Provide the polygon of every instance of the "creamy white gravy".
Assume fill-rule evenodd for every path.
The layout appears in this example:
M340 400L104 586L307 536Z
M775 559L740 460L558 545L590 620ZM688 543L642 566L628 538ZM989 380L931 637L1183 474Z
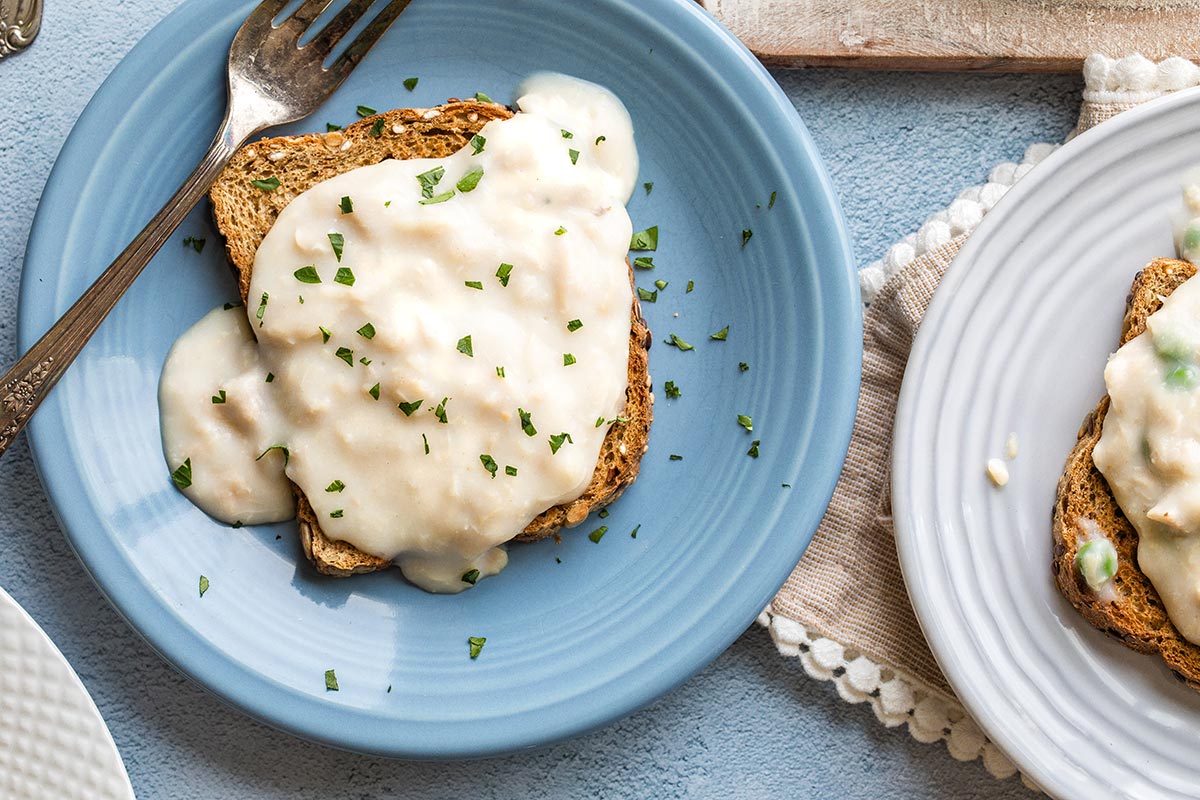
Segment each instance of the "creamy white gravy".
M508 560L502 546L542 510L578 497L589 483L608 427L625 406L631 291L626 260L632 228L625 206L637 178L637 158L630 118L618 99L600 86L548 73L526 81L513 119L488 123L473 144L445 159L390 160L323 181L288 204L258 249L246 308L213 312L181 337L168 356L160 388L164 448L171 470L190 458L193 481L184 494L222 521L263 522L292 517L287 478L304 490L326 535L396 562L408 580L429 591L454 592L469 588L465 573L495 574ZM224 388L224 403L210 400Z
M1125 344L1109 359L1104 375L1111 402L1093 458L1121 507L1139 534L1138 563L1161 597L1171 620L1187 640L1200 644L1200 281L1193 277L1166 298L1161 309L1148 318L1147 331Z

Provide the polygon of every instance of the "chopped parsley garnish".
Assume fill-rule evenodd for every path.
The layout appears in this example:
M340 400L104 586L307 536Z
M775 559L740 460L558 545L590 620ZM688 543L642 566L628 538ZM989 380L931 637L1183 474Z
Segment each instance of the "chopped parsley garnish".
M360 357L359 362L361 364L364 366L369 366L372 362L372 360L365 357Z
M574 319L566 322L566 327L569 332L573 332L583 327L583 323L578 319Z
M695 285L694 280L689 280L687 284L686 293L689 293L693 291Z
M440 181L443 176L445 171L443 167L439 166L415 176L421 187L422 198L432 198L434 194L434 189Z
M559 226L559 227L555 232L555 236L560 236L566 233L568 231L564 228L566 227Z
M459 352L469 357L473 357L473 351L471 335L467 335L458 340L456 348Z
M737 421L739 425L749 432L753 430L752 418L748 415L739 414L737 417Z
M452 198L456 194L454 190L449 190L429 198L424 198L417 202L423 205L429 205L442 203Z
M605 526L601 526L588 535L589 540L594 543L598 543L607 531L609 527Z
M654 182L644 182L643 185L646 195L650 195L652 191L654 186Z
M286 467L290 459L290 449L285 445L272 445L265 449L255 460L257 461L262 459L269 453L276 450L282 452L284 459L284 466Z
M234 303L228 302L223 305L223 309L227 311L236 308L241 307L242 303L240 302Z
M340 201L339 206L341 214L346 214L353 213L353 202L349 196L343 196Z
M272 176L266 179L254 180L250 181L253 186L265 192L270 192L278 189L281 184L278 178L274 176Z
M471 659L476 659L480 654L486 642L486 637L468 637L469 649L469 654ZM490 100L486 100L486 102L490 102Z
M579 155L579 151L574 149L569 149L568 154L573 165L577 164L577 162Z
M461 580L465 583L475 585L480 577L480 571L477 569L472 569L462 574Z
M601 416L596 419L595 426L597 429L603 425L605 421L605 417Z
M677 348L682 351L695 350L694 346L684 340L672 332L669 339L665 340L666 344L677 347Z
M338 262L340 262L342 257L344 244L344 236L340 233L329 233L328 236L332 249Z
M356 279L351 269L347 267L340 267L337 271L334 279L335 283L341 284L347 286L353 286Z
M663 290L668 287L668 282L660 279L655 281L655 285L658 290Z
M604 508L599 511L598 516L600 519L604 519L609 516L609 512L607 508Z
M647 257L644 256L640 257L635 257L634 262L634 267L638 269L650 270L655 268L653 261L653 257Z
M358 334L369 340L374 338L376 334L376 330L371 323L366 323L355 332Z
M410 416L419 409L423 402L423 399L419 399L412 402L399 402L398 407L406 416Z
M335 519L344 517L344 509L336 509L330 512L330 517Z
M385 125L386 120L382 117L379 117L372 126L369 132L369 135L375 138L379 138L381 135Z
M317 284L321 283L321 279L315 265L308 265L297 270L293 273L295 278L302 283L311 284Z
M476 166L465 174L456 184L456 188L461 192L467 193L475 189L479 183L484 173L482 166Z
M337 677L334 669L329 669L324 672L325 687L327 691L339 691L339 687Z
M213 404L226 404L226 390L220 389L217 395L212 396L211 400Z
M414 90L417 86L419 81L419 77L409 77L411 78L406 78L403 82L404 87L410 92Z
M658 226L654 226L635 233L632 235L629 249L635 251L654 251L657 249L658 237Z
M448 424L448 419L446 411L446 405L449 401L449 397L444 397L440 403L437 406L434 412L440 423L444 424Z
M768 209L773 208L777 198L777 191L773 191L770 196L768 204Z
M381 384L377 382L375 385L368 390L368 394L375 400L379 399L380 390Z
M464 284L466 287L475 289L479 290L483 290L483 285L481 281L465 281Z
M562 138L567 139L572 139L574 134L564 129L560 129Z
M639 300L647 302L656 302L658 293L657 290L652 292L641 287L637 287L637 293Z
M710 339L714 340L725 341L727 340L729 329L728 325L718 331L710 335Z
M738 367L740 372L745 372L750 369L749 365L745 362L739 362Z
M496 372L497 376L501 378L506 378L504 366L496 366Z
M747 452L748 456L755 458L759 457L759 446L762 440L753 440L750 448Z
M742 241L741 245L743 249L751 238L753 234L753 231L749 229L743 229L742 234Z
M602 135L599 135L595 140L595 144L598 145L602 142L606 140L606 136Z
M197 253L201 253L206 243L206 239L191 236L184 238L183 243L184 247L191 246Z
M563 353L563 366L568 366L576 364L577 362L576 358L570 353Z
M475 97L476 101L486 103L491 103L496 102L486 94L482 92L476 92Z
M788 488L788 489L792 488L791 484L787 483L781 483L781 488Z
M203 597L210 585L209 579L205 575L200 575L198 584L199 596Z
M330 493L339 493L343 491L346 485L340 480L335 480L325 488L325 492Z
M550 436L549 442L552 454L556 454L564 443L569 443L573 444L573 440L569 433L564 432L557 435Z
M342 126L327 122L326 125L327 132L339 131L343 129Z
M359 117L367 117L377 113L376 109L365 105L358 105L356 110Z
M265 382L268 383L274 382L273 381L275 377L274 373L268 372L266 376Z
M427 456L430 452L430 450L426 434L422 433L422 437L424 448L424 452Z
M178 467L171 473L172 482L181 490L190 487L192 480L192 467L189 457Z
M507 287L509 283L510 276L514 265L506 263L501 263L496 273L496 277L498 278L501 285Z
M492 479L494 480L497 474L498 466L493 457L489 454L481 454L479 457L483 466L490 474Z
M486 138L477 134L472 137L469 143L473 150L472 155L477 155L483 151L486 144Z
M683 460L683 456L676 454L669 454L669 460L674 461L679 461Z
M681 392L674 381L666 381L664 385L664 392L668 398L677 398L681 397Z
M335 356L345 362L348 366L353 367L354 358L353 357L353 352L351 349L344 347L339 347L335 352Z
M518 470L516 466L506 465L505 468L505 472L507 476L516 477L518 474Z
M521 408L518 408L519 422L521 429L525 432L527 436L532 437L536 435L537 431L532 423L531 412L528 412Z
M302 295L298 295L298 302L299 304L303 304L306 302L305 301Z
M323 343L327 343L331 337L332 333L329 329L323 326L318 326L321 334Z
M261 327L263 319L269 300L269 295L267 292L263 292L256 313L256 317L259 321Z

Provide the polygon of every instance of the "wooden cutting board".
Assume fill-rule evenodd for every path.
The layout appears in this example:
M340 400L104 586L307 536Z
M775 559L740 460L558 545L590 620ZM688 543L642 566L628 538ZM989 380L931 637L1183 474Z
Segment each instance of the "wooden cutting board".
M1200 61L1200 0L943 0L698 0L769 66L835 66L877 69L1010 71L1033 72L1078 71L1085 56L1097 52L1117 57L1139 52L1155 61L1175 54Z

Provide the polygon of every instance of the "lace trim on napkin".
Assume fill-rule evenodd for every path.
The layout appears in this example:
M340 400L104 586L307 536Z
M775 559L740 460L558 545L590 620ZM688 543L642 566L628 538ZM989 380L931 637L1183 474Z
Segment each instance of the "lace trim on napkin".
M918 257L946 244L958 236L973 231L985 215L1019 178L1023 176L1058 146L1050 144L1041 143L1028 146L1020 164L1008 162L996 166L989 174L987 183L967 188L945 209L930 216L918 230L890 247L883 258L870 264L859 271L860 286L864 304L870 304L884 284L891 276Z
M993 777L1004 780L1017 773L1015 766L986 736L958 703L928 690L923 681L877 663L867 656L850 649L797 622L764 610L757 622L769 631L781 655L798 658L807 675L817 681L832 682L841 699L850 704L869 703L878 721L889 728L905 725L913 738L922 743L944 741L951 756L960 761L980 760ZM1036 791L1041 790L1025 776L1020 775L1024 785Z

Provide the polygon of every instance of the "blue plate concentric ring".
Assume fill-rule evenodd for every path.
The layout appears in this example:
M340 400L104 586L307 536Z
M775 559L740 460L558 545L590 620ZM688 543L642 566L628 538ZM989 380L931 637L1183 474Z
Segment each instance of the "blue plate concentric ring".
M508 102L521 76L554 69L608 85L626 102L635 121L646 187L629 205L635 227L660 226L656 271L638 277L669 282L645 309L656 340L650 359L654 381L675 380L683 397L658 399L650 448L639 479L604 519L553 542L514 547L507 572L458 597L430 597L404 584L394 572L339 580L320 577L305 562L290 525L232 529L209 520L172 489L158 443L156 383L167 349L180 331L236 292L206 205L195 210L98 332L30 425L38 471L68 538L100 588L136 630L169 662L228 702L271 725L332 746L408 759L478 757L543 744L603 725L652 701L714 659L754 620L802 554L828 502L845 453L856 403L861 352L861 317L853 260L837 201L814 146L788 99L748 51L690 0L602 0L574 5L548 0L416 0L319 115L279 132L300 132L354 119L355 106L426 106L479 91ZM189 0L153 29L114 70L80 117L52 171L33 226L20 293L19 342L29 348L153 214L202 154L224 108L224 58L233 33L254 4L241 0ZM697 344L693 352L662 346L667 332ZM478 660L467 658L467 636L488 637ZM181 246L186 235L207 240L203 253ZM609 531L597 544L584 535L602 523ZM322 678L334 668L340 689L329 692ZM753 434L737 425L737 414L753 415ZM203 598L196 591L200 574L211 582ZM728 324L727 342L707 336ZM420 79L411 93L401 83L410 75Z

